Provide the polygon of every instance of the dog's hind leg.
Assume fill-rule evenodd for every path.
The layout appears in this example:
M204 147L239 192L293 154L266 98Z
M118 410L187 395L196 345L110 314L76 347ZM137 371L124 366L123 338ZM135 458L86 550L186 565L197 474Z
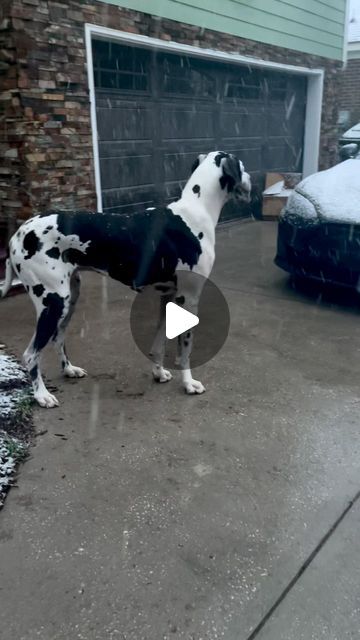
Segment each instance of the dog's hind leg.
M80 275L76 270L72 275L70 281L70 301L67 314L63 318L54 339L55 348L56 348L60 356L62 371L66 377L75 378L81 378L87 375L85 370L79 367L72 365L67 355L65 344L65 331L72 317L80 292L80 288L81 280Z
M33 287L29 290L29 294L34 303L37 314L37 325L35 333L23 356L24 362L31 378L35 400L43 407L50 408L59 404L55 396L47 390L42 377L40 367L40 359L42 350L50 340L55 338L63 318L67 315L70 304L70 294L42 291L40 295L33 290L37 288ZM36 285L40 287L44 290L43 285Z
M154 380L158 382L163 383L170 381L172 378L171 372L163 367L163 363L165 354L166 332L166 304L173 299L173 295L165 295L160 297L160 315L157 330L150 354L153 360L153 365L152 372Z

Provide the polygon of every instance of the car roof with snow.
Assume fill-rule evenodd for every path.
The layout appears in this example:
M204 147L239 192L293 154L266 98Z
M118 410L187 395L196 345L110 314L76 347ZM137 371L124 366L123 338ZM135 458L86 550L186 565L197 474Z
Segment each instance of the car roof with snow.
M326 170L310 175L299 183L290 197L286 206L286 213L291 213L309 218L316 217L332 222L348 222L354 224L360 224L360 159L350 159Z

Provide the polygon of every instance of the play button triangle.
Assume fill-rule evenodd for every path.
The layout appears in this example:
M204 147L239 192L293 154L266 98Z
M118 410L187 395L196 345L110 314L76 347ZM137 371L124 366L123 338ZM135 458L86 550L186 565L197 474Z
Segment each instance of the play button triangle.
M199 324L199 318L195 315L180 307L176 303L169 302L166 306L166 336L168 339L172 339Z

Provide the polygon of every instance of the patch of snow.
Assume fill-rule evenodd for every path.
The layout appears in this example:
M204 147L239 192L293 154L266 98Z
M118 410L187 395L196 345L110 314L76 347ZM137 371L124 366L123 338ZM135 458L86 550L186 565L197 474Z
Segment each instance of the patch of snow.
M13 357L6 355L0 355L0 382L7 382L13 380L26 380L26 375L24 371Z
M305 197L299 193L295 190L290 195L285 208L282 214L283 216L289 214L310 220L317 220L317 216L315 208L313 204Z
M286 189L284 186L285 182L284 180L280 180L269 187L263 192L263 195L273 195L279 197L289 197L293 191L292 189Z
M16 410L16 407L18 395L13 392L9 391L0 391L0 416L5 416L9 415Z
M293 194L289 199L286 209L286 213L293 213L305 217L314 216L314 210L320 219L333 222L348 222L360 224L360 159L350 159L327 170L319 172L307 177L296 186Z
M0 508L3 504L7 490L10 485L15 472L17 463L16 457L11 452L15 446L18 451L23 450L27 447L18 440L10 437L0 431Z
M26 373L14 357L3 354L0 354L0 424L5 428L8 423L21 421L21 415L16 413L21 405L21 401L25 398L24 391L25 387L30 389ZM0 430L0 508L2 507L6 494L16 470L17 464L24 456L27 446L15 437L11 436Z

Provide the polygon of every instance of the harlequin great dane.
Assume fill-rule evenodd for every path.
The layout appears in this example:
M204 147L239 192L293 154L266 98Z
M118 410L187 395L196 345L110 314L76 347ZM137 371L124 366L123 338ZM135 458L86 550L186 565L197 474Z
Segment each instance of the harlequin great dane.
M152 350L153 376L158 382L166 382L172 378L171 373L163 367L165 348L165 308L168 301L175 298L175 302L192 313L197 314L202 279L188 277L193 272L200 274L205 278L209 277L215 258L215 228L224 203L232 196L249 201L251 185L249 176L244 170L243 164L233 155L217 151L198 156L192 168L192 172L179 200L163 208L153 208L127 216L86 212L52 212L31 218L22 225L10 240L4 285L0 297L6 296L15 275L22 281L35 306L37 317L36 331L24 354L24 361L32 381L34 397L41 406L49 408L59 405L56 397L47 390L40 371L40 356L42 350L51 339L59 351L64 376L81 378L86 375L85 370L70 363L65 348L64 335L79 295L80 283L79 270L93 270L106 274L138 291L151 284L160 291L161 298L160 319ZM190 394L199 394L205 391L204 385L192 378L190 363L192 333L188 332L179 338L179 363L185 391Z

